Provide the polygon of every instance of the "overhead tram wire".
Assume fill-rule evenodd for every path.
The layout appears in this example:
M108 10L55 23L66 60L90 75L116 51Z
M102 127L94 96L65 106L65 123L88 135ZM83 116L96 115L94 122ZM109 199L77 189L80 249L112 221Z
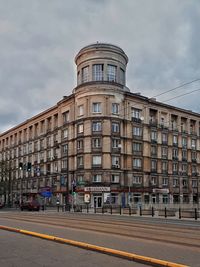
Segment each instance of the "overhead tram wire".
M151 98L154 98L168 93L169 92L170 92L183 87L186 85L188 85L198 81L200 81L200 78L193 80L189 82L185 83L173 88L163 92L164 93L157 94L159 95L155 95Z
M199 89L194 90L190 92L185 93L174 97L163 101L161 102L167 102L172 100L183 96L188 95L194 92L200 91L200 87Z

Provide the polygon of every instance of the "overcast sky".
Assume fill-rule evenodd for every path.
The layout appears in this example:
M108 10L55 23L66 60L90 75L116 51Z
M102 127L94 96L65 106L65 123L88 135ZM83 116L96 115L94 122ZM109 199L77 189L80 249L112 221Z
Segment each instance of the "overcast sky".
M57 103L63 96L71 94L72 90L76 85L76 69L74 58L78 51L84 46L98 41L112 43L119 46L125 51L129 58L127 70L127 85L132 92L140 92L144 95L150 97L189 81L200 78L200 1L191 0L74 0L0 0L0 133ZM200 113L200 92L196 92L190 95L176 99L167 103L195 111ZM200 81L192 84L157 98L160 101L164 101L174 96L200 88Z

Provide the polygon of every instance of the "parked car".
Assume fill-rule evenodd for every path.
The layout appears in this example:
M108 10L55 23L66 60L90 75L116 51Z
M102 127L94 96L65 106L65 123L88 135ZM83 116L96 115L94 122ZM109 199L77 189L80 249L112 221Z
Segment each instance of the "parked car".
M40 205L38 201L34 200L30 201L27 201L22 203L20 206L21 211L25 210L32 211L39 211L40 209Z
M4 204L2 203L0 203L0 208L1 210L4 206Z

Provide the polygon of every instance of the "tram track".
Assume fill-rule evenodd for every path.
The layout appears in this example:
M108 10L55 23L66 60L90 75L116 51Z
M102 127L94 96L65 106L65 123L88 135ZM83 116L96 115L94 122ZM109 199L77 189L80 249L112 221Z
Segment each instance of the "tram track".
M200 248L200 232L198 228L197 229L185 227L181 228L177 226L156 225L149 225L145 223L139 222L131 221L133 222L127 222L119 221L110 217L108 220L103 217L99 218L84 218L81 216L71 216L67 214L67 216L58 216L46 214L18 213L20 214L1 214L3 218L20 221L39 224L76 229L96 232L113 235L117 235L132 238L137 238L152 241L178 245L191 247L196 248Z

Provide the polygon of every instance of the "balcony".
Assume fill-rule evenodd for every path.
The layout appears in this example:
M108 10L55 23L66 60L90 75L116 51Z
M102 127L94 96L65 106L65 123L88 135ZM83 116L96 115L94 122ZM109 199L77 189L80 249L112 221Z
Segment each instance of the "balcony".
M192 172L192 176L194 177L198 176L198 173L196 172Z
M183 162L187 162L187 158L183 157L182 160Z
M174 143L173 141L173 146L176 147L178 147L178 143Z
M141 123L143 121L139 118L132 117L132 122Z
M113 164L112 167L114 169L120 169L120 165L118 164Z
M153 139L151 139L151 143L156 144L157 144L157 140Z
M197 161L196 157L195 159L194 157L192 160L193 163L196 163Z
M173 156L172 159L176 161L178 161L178 157L177 156Z
M173 171L173 175L178 175L178 171Z
M168 145L168 141L162 141L163 146L164 145Z
M149 121L149 125L153 127L153 126L156 127L157 127L157 119L150 119Z
M151 171L151 173L157 173L157 169L152 168Z

